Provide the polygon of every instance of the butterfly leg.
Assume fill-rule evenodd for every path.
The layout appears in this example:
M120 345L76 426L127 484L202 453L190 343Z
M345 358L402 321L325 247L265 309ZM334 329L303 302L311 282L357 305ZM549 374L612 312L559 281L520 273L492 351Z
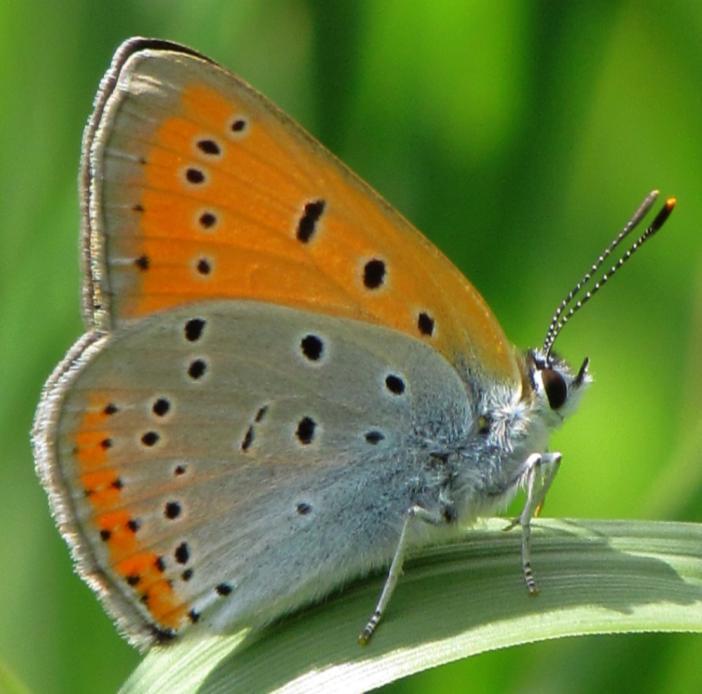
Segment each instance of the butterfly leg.
M539 591L531 566L531 521L539 512L548 491L559 468L562 457L560 453L534 453L527 458L523 475L526 485L527 498L523 509L519 517L513 520L506 529L507 531L517 525L522 526L521 551L523 575L530 595L536 595Z
M372 615L358 637L359 645L366 645L374 633L390 600L402 571L402 567L407 543L408 530L411 524L419 520L434 525L444 524L452 518L452 507L447 506L445 511L430 511L419 505L414 505L408 509L389 571L379 599Z

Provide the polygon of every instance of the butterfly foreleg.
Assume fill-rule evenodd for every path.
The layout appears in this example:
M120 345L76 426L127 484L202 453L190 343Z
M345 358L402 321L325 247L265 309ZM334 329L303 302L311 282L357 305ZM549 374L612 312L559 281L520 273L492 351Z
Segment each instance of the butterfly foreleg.
M559 468L562 457L560 453L534 453L529 456L525 462L522 477L525 483L527 497L520 516L512 520L505 530L509 530L519 524L522 528L521 549L522 567L524 579L530 595L537 595L539 591L531 566L531 520L538 515L547 493Z
M387 577L380 596L373 613L358 637L359 644L366 645L374 633L381 619L393 593L401 573L410 530L412 525L418 522L427 523L433 525L443 525L456 519L455 508L449 503L445 503L436 510L429 510L416 504L407 509L406 515Z

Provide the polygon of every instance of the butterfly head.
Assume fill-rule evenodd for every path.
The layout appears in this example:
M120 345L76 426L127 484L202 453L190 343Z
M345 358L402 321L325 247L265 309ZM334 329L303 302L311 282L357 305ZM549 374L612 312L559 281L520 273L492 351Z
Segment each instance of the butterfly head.
M536 411L540 413L545 422L552 427L557 426L567 417L574 412L586 387L592 380L588 370L589 359L585 358L576 373L565 360L552 353L548 355L539 349L528 350L525 361L525 367Z
M523 366L527 388L523 391L534 397L534 407L542 416L545 423L551 427L556 426L574 411L586 385L592 380L588 372L589 359L585 358L580 367L576 372L553 351L554 343L567 323L632 256L638 249L662 227L675 206L675 198L667 199L653 221L622 256L593 283L593 277L611 254L648 213L658 197L658 191L653 190L644 200L623 229L603 251L589 269L559 304L548 327L542 348L528 351Z
M574 410L585 386L592 381L588 371L589 359L585 358L577 372L573 372L566 362L553 353L554 343L567 323L607 282L641 246L661 228L670 215L676 203L675 198L668 198L652 222L623 255L593 282L593 277L623 240L630 234L647 214L658 198L658 191L654 190L646 197L622 230L603 251L588 270L559 304L548 327L542 348L528 351L525 364L528 380L539 407L545 414L546 421L560 422Z

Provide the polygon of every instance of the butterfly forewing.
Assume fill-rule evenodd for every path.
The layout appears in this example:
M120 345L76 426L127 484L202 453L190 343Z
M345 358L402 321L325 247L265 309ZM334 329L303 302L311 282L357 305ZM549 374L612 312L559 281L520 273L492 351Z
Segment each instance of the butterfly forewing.
M387 326L422 340L445 355L451 363L508 383L519 381L512 349L482 298L448 260L416 230L300 128L244 82L202 57L163 43L151 47L143 41L125 45L103 85L102 102L88 136L84 165L90 185L85 190L90 276L86 293L93 321L99 327L114 329L154 312L209 298L247 298Z

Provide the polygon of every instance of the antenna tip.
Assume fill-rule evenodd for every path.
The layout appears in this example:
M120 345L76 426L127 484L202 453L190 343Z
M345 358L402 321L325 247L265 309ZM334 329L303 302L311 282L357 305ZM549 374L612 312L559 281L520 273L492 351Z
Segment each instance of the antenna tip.
M650 227L651 231L654 233L660 229L666 221L672 212L677 202L676 197L669 197L665 202L663 206L654 219Z

